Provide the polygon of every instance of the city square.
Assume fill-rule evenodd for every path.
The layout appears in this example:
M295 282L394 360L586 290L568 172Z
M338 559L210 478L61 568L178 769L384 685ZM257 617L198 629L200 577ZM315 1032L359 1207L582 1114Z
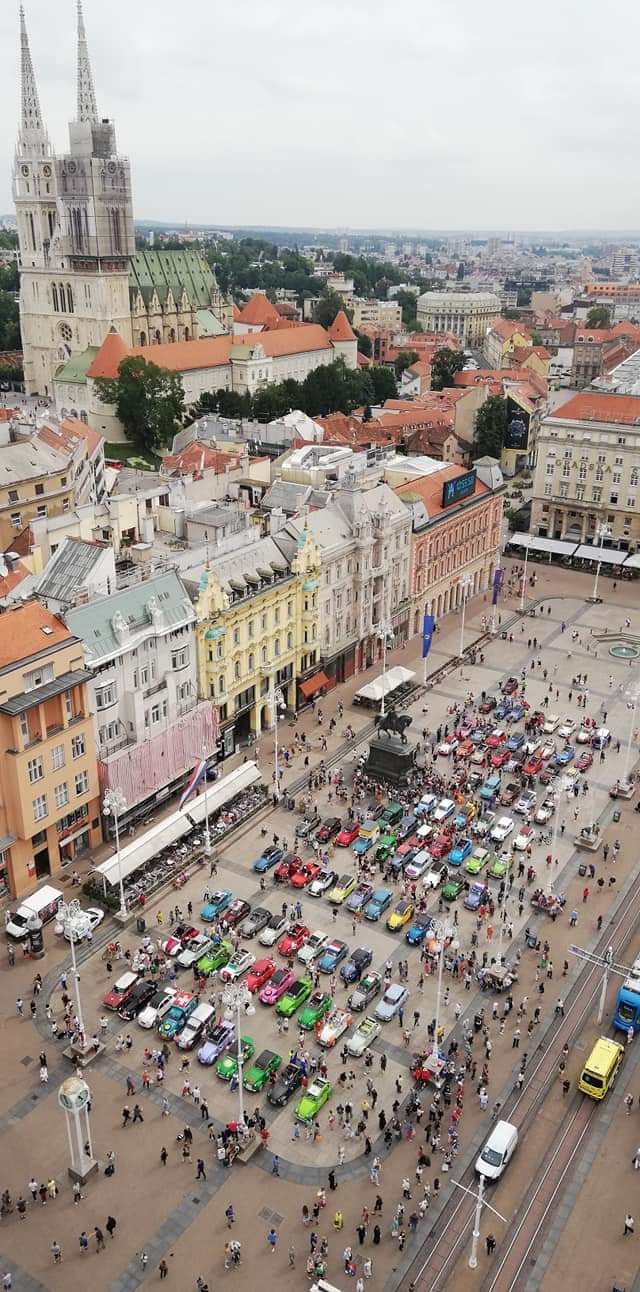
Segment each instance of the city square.
M85 1071L91 1092L92 1138L100 1170L83 1185L83 1200L75 1206L66 1176L68 1157L61 1110L54 1106L58 1083L74 1069L62 1056L39 996L35 1023L11 1016L16 992L28 1000L34 965L18 964L2 978L6 1012L3 1111L5 1189L28 1198L28 1180L57 1179L60 1197L30 1204L23 1224L14 1213L3 1220L3 1259L21 1271L13 1286L83 1287L87 1257L78 1248L78 1234L116 1217L115 1239L101 1252L97 1286L123 1289L155 1277L164 1258L176 1286L244 1274L225 1267L226 1209L231 1203L237 1216L232 1234L242 1243L242 1263L259 1258L271 1226L279 1233L269 1279L291 1287L304 1284L308 1237L300 1212L304 1199L310 1209L319 1188L327 1191L318 1231L328 1239L327 1279L341 1286L344 1247L351 1245L356 1263L372 1257L371 1287L391 1286L424 1241L437 1200L399 1254L390 1225L403 1178L412 1177L422 1129L386 1150L377 1119L381 1108L389 1119L394 1098L403 1106L414 1083L408 1068L412 1054L428 1048L426 1025L436 1013L437 973L426 974L419 990L420 953L380 922L355 924L342 905L333 910L326 897L311 898L302 890L302 920L308 928L373 951L372 967L384 975L386 963L408 958L408 995L404 1023L386 1022L373 1043L371 1069L359 1057L340 1064L340 1041L324 1054L334 1094L318 1115L319 1137L294 1136L296 1095L282 1111L244 1091L246 1116L258 1105L267 1122L269 1143L243 1162L220 1168L209 1132L238 1119L238 1094L190 1054L187 1076L180 1069L181 1051L173 1045L164 1082L158 1084L143 1051L154 1044L148 1032L109 1013L104 1052ZM616 887L599 894L593 882L586 901L577 865L586 856L574 847L580 828L600 819L607 825L614 807L608 790L628 773L637 758L635 662L609 654L608 642L637 640L636 612L620 588L610 602L590 603L586 577L566 576L572 586L560 597L550 587L565 577L537 566L536 617L518 615L518 596L501 605L499 631L492 641L482 630L485 602L467 608L468 647L475 647L476 663L455 664L460 625L455 617L443 623L427 662L430 674L451 659L455 666L440 684L422 689L411 708L413 737L425 742L451 722L450 707L471 695L496 694L505 678L525 671L527 700L538 709L552 686L549 710L580 723L574 674L587 672L587 714L610 726L613 742L586 774L587 794L559 793L554 843L534 842L531 859L542 886L548 887L545 857L553 851L551 887L568 899L558 923L531 910L529 885L520 916L515 884L505 903L504 951L509 962L520 956L515 1002L534 989L536 956L526 949L522 932L535 921L540 937L548 935L556 975L542 1002L541 1029L553 1025L556 996L567 993L581 966L571 956L567 978L558 985L568 943L575 935L586 948L599 937L595 919L617 901L634 865L629 804L616 831L623 845L615 869ZM215 879L198 867L178 893L172 889L144 906L150 937L167 937L169 908L192 903L194 924L205 897L215 887L273 911L293 900L290 885L276 884L267 870L263 890L251 865L273 835L290 842L299 816L280 807L260 814L217 851ZM134 952L142 940L134 925L115 935L111 921L79 955L82 1002L88 1033L99 1032L103 997L124 963L105 961L104 947L116 937ZM363 716L342 691L335 696L349 721L356 731L355 742L321 751L317 734L335 711L333 695L303 717L316 769L322 756L350 780ZM494 1000L473 982L470 992L445 969L440 1011L445 1047L464 1021ZM294 1017L286 1034L277 1029L274 1010L257 1003L241 1031L283 1058L299 1044ZM363 1135L345 1137L335 1117L338 1078L344 1065L355 1120L372 1078L377 1094L366 1121L372 1152L365 1155ZM510 1023L503 1035L494 1025L490 1106L513 1087L518 1068ZM69 957L49 926L45 931L44 998L56 1019L61 1019L61 972ZM355 1230L363 1201L372 1209L378 1191L386 1200L380 1245L360 1250ZM469 949L476 921L460 902L439 911L437 891L429 894L428 911L448 923L459 912L456 936L462 952ZM471 1081L461 1125L461 1150L490 1124ZM284 791L300 777L300 761L287 768L281 753L294 738L283 722L279 734ZM263 779L271 781L274 750L268 734L255 752ZM322 818L339 810L330 785L324 784L312 797ZM525 1178L531 1158L527 1134L511 1179ZM336 847L331 864L341 873L350 870L350 850ZM45 1050L50 1070L46 1089L38 1082L37 1050ZM404 648L387 663L415 664L418 681L423 665ZM137 1104L145 1121L122 1126L122 1109ZM220 988L209 978L205 991L223 1015ZM334 1001L343 1007L350 991L336 975ZM380 1189L370 1183L371 1160L381 1158ZM190 1160L183 1159L184 1127L193 1128ZM52 1262L51 1242L60 1243L64 1258L60 1270ZM311 1031L304 1040L306 1053L322 1058ZM439 1176L440 1148L423 1178ZM344 1212L344 1231L332 1229L336 1206ZM117 1049L117 1037L130 1032L132 1049ZM183 1092L185 1079L199 1088L199 1100ZM115 1153L115 1174L104 1178L109 1152ZM576 908L578 933L570 932L568 913ZM195 1179L197 1159L204 1160L206 1179ZM614 872L595 856L597 874ZM338 1179L335 1195L327 1185L331 1169ZM183 970L179 987L189 989L190 973ZM252 941L242 943L256 954L267 954ZM492 946L481 931L478 952ZM538 1037L533 1036L528 1053L531 1064ZM163 1145L169 1153L166 1167L159 1158ZM149 1089L143 1087L143 1072L152 1074ZM563 1096L553 1088L550 1107ZM440 1174L445 1193L450 1177Z

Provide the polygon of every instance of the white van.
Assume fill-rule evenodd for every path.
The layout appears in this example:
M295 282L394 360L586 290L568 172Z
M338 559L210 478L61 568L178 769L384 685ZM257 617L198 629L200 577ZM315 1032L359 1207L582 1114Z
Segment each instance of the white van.
M23 901L15 913L7 912L5 927L6 934L15 939L23 940L29 935L27 926L29 918L35 914L44 924L54 917L63 898L63 892L50 885L46 885Z
M518 1140L518 1132L516 1127L507 1121L498 1120L475 1164L475 1172L489 1180L497 1180L503 1173L517 1146Z
M596 730L592 737L592 747L596 750L603 750L611 743L611 733L605 726Z
M202 1034L209 1023L215 1019L216 1010L214 1006L206 1002L202 1002L196 1007L187 1020L185 1026L176 1038L176 1043L179 1049L191 1049Z

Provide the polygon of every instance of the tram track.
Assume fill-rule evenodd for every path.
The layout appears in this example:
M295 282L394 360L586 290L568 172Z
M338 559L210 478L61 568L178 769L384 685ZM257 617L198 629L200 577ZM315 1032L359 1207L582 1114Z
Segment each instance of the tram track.
M575 1095L560 1136L544 1155L538 1168L528 1182L526 1204L523 1210L515 1212L508 1244L501 1253L499 1263L482 1286L482 1292L515 1292L523 1286L523 1275L533 1249L588 1134L595 1106L587 1097ZM555 1081L563 1046L575 1042L592 1010L601 990L601 971L598 965L586 962L565 1003L564 1015L553 1028L549 1043L528 1070L524 1088L507 1100L501 1109L501 1116L517 1125L522 1140L536 1118ZM421 1292L442 1292L471 1233L475 1202L461 1190L452 1190L451 1196L402 1279L402 1283ZM634 885L622 902L613 926L606 931L595 950L602 953L612 944L619 957L631 939L640 917L640 889ZM461 1175L460 1182L467 1190L475 1187L474 1157Z

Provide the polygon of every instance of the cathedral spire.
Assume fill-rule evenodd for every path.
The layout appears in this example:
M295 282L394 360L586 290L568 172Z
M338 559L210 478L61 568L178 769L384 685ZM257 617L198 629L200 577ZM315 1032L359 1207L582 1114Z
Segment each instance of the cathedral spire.
M77 121L98 123L98 113L88 50L82 6L82 0L77 0Z
M20 6L21 76L21 113L18 150L24 154L46 155L49 151L49 143L42 119L25 18L24 8Z

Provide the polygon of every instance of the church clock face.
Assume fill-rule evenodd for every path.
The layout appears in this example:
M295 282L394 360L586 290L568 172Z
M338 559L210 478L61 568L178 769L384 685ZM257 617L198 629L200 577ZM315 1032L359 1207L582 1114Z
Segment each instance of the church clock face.
M42 169L42 172L45 177L50 177L52 172L51 169L51 165L45 164Z
M21 168L21 172L23 176L28 177L30 173L30 169L27 165L23 165Z
M115 174L117 168L115 162L112 161L108 163L107 169L110 174Z

